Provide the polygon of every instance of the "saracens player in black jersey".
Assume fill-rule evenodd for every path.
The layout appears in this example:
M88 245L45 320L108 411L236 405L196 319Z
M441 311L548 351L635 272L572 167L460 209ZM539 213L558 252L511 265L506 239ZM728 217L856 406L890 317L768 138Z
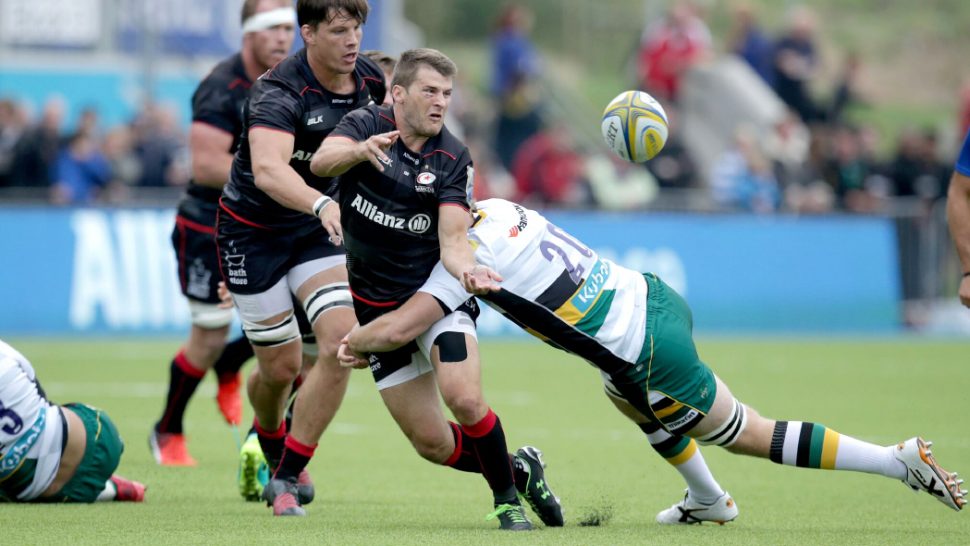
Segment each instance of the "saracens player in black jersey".
M320 176L339 176L340 224L331 234L345 239L347 263L357 317L362 325L396 308L422 286L439 259L455 277L493 282L497 276L477 265L465 232L473 199L473 170L468 148L443 126L457 67L448 57L433 49L412 49L401 54L392 81L393 106L372 105L347 115L314 155L310 169ZM448 315L398 352L371 355L371 370L386 406L420 455L433 462L483 474L493 492L496 515L503 530L532 529L518 498L502 423L483 399L474 320L478 313L471 299L468 305ZM459 424L448 422L441 411L438 390Z
M234 153L237 149L242 131L242 112L251 84L264 72L287 56L293 44L296 15L290 0L246 0L242 7L243 40L241 50L219 63L199 85L192 98L192 123L189 136L192 155L192 178L179 204L172 239L176 255L181 289L188 300L192 324L189 338L173 359L170 368L170 383L163 412L153 429L149 443L157 463L164 465L195 465L194 459L189 455L183 433L183 415L189 401L207 370L213 368L219 378L217 401L224 418L231 424L239 424L242 414L239 369L254 353L244 336L226 344L233 311L218 307L219 259L215 244L215 226L219 198L228 179Z
M311 174L308 164L312 153L346 113L372 102L381 103L387 90L381 69L369 59L358 55L363 25L369 10L366 0L299 0L296 10L305 49L279 63L253 85L245 114L245 132L233 162L231 177L222 195L217 231L222 271L260 365L251 378L247 387L256 418L256 429L264 454L277 475L262 492L276 515L306 515L301 506L313 498L306 488L297 489L297 480L341 402L350 373L336 362L336 351L340 341L355 323L343 251L337 240L330 241L322 222L336 223L337 206L328 195L333 180ZM319 358L299 390L289 435L284 422L284 408L290 385L301 369L300 346L291 293L301 300L319 344Z

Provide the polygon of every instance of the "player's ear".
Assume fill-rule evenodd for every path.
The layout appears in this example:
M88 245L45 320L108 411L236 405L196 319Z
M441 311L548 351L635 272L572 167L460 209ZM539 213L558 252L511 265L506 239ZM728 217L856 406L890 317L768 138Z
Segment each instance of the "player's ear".
M399 85L394 85L391 89L391 93L395 103L400 103L403 99L406 94L406 90L403 86Z
M300 32L302 40L308 45L315 45L315 26L305 24L300 26Z

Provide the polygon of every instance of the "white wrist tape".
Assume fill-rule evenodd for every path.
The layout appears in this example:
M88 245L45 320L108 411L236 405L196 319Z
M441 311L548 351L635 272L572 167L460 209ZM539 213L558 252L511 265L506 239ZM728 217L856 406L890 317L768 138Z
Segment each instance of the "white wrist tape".
M242 26L243 34L247 33L261 31L269 29L275 26L289 23L295 25L297 20L296 11L290 7L282 7L277 9L261 12L253 15L245 20Z
M321 195L314 203L312 209L314 216L319 217L324 207L329 203L333 201L329 196L325 195Z

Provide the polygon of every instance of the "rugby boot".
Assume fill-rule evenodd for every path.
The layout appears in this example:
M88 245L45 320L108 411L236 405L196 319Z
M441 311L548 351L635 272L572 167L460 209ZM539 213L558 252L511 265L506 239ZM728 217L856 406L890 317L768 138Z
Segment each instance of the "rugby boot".
M263 490L262 498L266 501L267 505L273 507L273 516L306 516L306 511L301 505L297 497L297 486L295 480L270 479Z
M157 463L164 466L196 466L197 463L188 452L184 434L168 433L161 433L153 429L149 439L149 445L154 458Z
M524 446L516 451L515 458L513 463L516 477L516 487L519 495L527 501L533 511L547 527L560 527L564 525L564 519L559 498L555 496L549 487L544 475L545 464L540 450L531 446Z
M524 507L519 504L501 504L495 507L495 511L486 516L486 520L498 519L499 521L501 530L516 531L525 531L532 530L533 526L527 517L525 513Z
M656 521L662 524L699 524L703 522L713 522L722 525L735 519L738 515L738 508L730 494L726 492L711 504L703 504L690 497L689 492L685 492L683 500L657 514Z
M227 379L220 375L216 397L216 401L220 412L227 423L231 425L239 425L242 420L242 402L240 394L240 388L241 384L240 375L237 373L232 375Z
M966 497L967 491L960 488L964 480L958 478L956 473L950 473L943 469L935 460L930 449L932 442L928 442L919 437L915 437L898 444L894 450L894 457L906 465L907 475L903 482L915 491L925 491L944 504L955 510L960 511L967 503Z
M315 490L314 485L307 470L303 469L300 473L297 479L297 487L298 497L301 504L308 504L312 502L315 496Z
M240 495L248 501L258 501L269 478L269 469L255 433L250 433L241 448L239 455L238 484Z
M137 502L142 502L147 488L144 484L116 475L112 475L110 479L115 488L116 492L113 501Z

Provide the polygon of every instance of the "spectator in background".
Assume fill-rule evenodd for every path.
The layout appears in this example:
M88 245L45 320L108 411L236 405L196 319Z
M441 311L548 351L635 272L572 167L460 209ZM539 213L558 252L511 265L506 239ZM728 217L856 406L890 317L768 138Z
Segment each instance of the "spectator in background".
M872 170L872 166L864 155L859 131L852 126L835 127L831 135L832 143L832 150L825 169L825 177L835 192L839 206L848 212L861 213L874 213L880 208L883 195L870 185Z
M111 174L109 164L99 149L96 141L92 136L83 132L77 132L70 138L65 149L61 152L56 164L56 180L52 188L51 200L56 204L90 204L98 199L111 181Z
M789 109L781 119L776 122L771 133L765 138L764 147L766 155L772 163L774 173L780 184L784 187L797 182L805 171L805 162L809 151L810 133L800 121L797 114Z
M495 151L504 168L511 169L515 155L521 144L541 129L541 114L536 80L540 69L539 57L529 37L533 23L533 14L526 7L515 4L508 4L501 10L492 42L492 80L491 91L498 104L498 115L495 128Z
M516 201L540 208L551 206L572 207L591 205L591 199L588 184L584 176L584 158L577 150L570 131L565 126L557 125L537 133L524 142L515 156L512 171L516 186Z
M638 72L642 88L652 94L663 103L677 101L681 79L684 72L708 54L711 46L711 36L707 25L698 17L692 4L685 0L676 0L664 18L650 25L644 30L638 55Z
M662 188L687 188L696 186L698 179L698 168L683 142L679 128L679 111L675 104L667 104L666 111L668 122L668 138L660 154L643 165L658 185Z
M187 155L184 151L186 140L179 130L174 113L169 109L153 104L147 104L132 124L134 135L134 152L142 166L141 175L137 185L144 187L157 187L180 186L188 182L188 171L186 163Z
M741 126L736 130L734 147L726 151L713 166L711 178L711 185L714 200L723 206L758 213L769 213L777 210L781 203L781 192L777 181L772 170L771 163L764 153L753 128L749 126Z
M928 135L908 127L900 134L895 154L890 164L889 173L895 195L903 197L919 197L930 198L943 195L943 189L944 181L938 178L942 175L936 172L935 145L936 139L935 134Z
M17 103L9 99L2 99L0 103L0 187L13 185L14 163L17 145L27 129L27 119L24 111Z
M728 50L743 59L762 79L769 87L773 85L774 79L774 70L772 59L774 47L771 40L762 30L758 22L752 6L746 2L740 2L733 11L733 17L732 26L728 40Z
M40 122L26 131L15 147L12 174L13 184L19 186L48 188L52 185L55 165L58 159L62 144L61 128L64 116L65 105L63 99L56 97L48 100L44 105Z
M861 60L858 54L850 52L846 57L837 81L825 118L829 124L840 124L844 122L844 115L847 107L860 100L858 93L858 83L861 66Z
M809 83L816 71L817 57L815 42L816 23L814 14L803 6L796 6L790 13L787 29L777 42L774 52L773 61L775 75L774 90L787 105L797 112L804 122L810 124L819 120L819 111L810 96Z

